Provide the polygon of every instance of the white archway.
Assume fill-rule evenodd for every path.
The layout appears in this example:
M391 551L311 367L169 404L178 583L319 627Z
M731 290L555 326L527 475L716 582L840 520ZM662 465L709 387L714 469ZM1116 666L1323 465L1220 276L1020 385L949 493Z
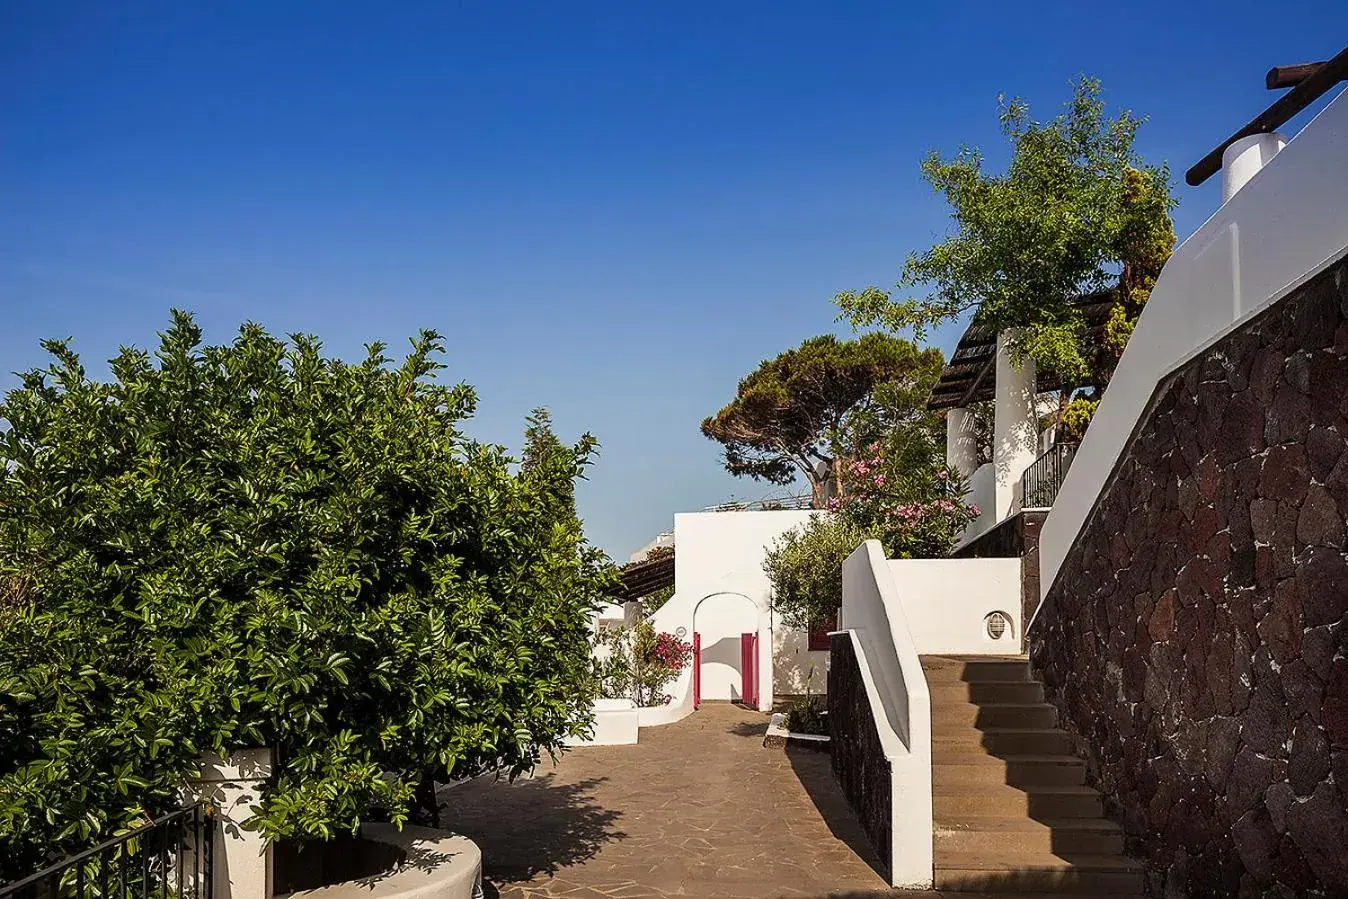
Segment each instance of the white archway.
M770 620L766 610L743 593L728 591L710 594L699 600L693 611L693 632L699 635L701 643L700 699L742 701L742 676L741 638L744 633L758 633L760 638L760 659L765 648L770 656L771 637ZM760 661L759 706L771 707L771 670ZM763 674L767 672L766 683Z

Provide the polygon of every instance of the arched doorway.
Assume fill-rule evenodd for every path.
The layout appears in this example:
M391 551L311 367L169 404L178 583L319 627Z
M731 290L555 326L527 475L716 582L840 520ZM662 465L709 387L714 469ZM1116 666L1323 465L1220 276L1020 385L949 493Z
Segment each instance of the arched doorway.
M744 594L725 592L710 595L702 599L694 609L693 628L700 642L699 691L701 700L719 700L742 701L744 680L744 635L760 632L760 609Z

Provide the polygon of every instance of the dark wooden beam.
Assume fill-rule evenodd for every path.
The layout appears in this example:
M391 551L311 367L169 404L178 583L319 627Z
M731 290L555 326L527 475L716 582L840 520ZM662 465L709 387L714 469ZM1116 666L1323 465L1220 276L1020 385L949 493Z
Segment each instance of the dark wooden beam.
M994 369L996 357L995 353L989 357L976 377L967 389L958 405L963 406L967 406L973 396L978 390L981 384L989 371Z
M1273 67L1266 74L1266 89L1273 90L1294 87L1302 82L1322 66L1326 65L1324 61L1290 66Z
M1231 144L1245 137L1274 131L1318 99L1348 76L1348 47L1330 60L1318 66L1294 87L1247 124L1207 154L1186 173L1186 182L1192 186L1199 186L1221 169L1223 153Z

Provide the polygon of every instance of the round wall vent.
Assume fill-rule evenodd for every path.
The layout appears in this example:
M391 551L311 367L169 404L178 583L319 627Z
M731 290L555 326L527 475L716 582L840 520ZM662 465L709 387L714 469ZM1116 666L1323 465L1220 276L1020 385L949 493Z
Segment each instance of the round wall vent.
M687 633L686 627L681 626L676 629L675 634L677 638L681 639L685 637Z
M1001 611L995 611L988 614L985 618L985 624L986 632L992 640L1000 640L1012 633L1012 623L1009 615Z

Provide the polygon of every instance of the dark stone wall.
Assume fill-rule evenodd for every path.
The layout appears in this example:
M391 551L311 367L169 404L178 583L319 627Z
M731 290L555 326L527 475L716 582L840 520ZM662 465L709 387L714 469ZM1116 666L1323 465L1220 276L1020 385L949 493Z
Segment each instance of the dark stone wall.
M850 805L854 809L888 875L892 865L891 813L892 793L892 773L883 750L849 633L832 634L827 700L833 773Z
M955 557L1001 558L1022 558L1022 629L1030 620L1040 601L1039 550L1039 533L1047 513L1042 511L1028 511L1009 518L954 553Z
M1148 861L1150 889L1157 895L1231 896L1290 895L1348 896L1348 566L1344 525L1348 509L1348 263L1343 259L1163 382L1060 571L1029 637L1031 657L1087 757L1093 780L1114 804L1133 845Z

